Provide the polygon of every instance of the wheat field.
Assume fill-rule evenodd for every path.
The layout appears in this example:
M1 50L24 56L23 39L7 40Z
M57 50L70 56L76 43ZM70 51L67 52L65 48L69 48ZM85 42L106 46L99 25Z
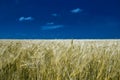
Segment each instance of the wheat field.
M0 80L120 80L120 40L0 40Z

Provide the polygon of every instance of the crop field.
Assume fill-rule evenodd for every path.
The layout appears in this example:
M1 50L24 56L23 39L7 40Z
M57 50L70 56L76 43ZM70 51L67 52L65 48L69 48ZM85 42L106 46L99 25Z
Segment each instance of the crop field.
M120 40L0 40L0 80L120 80Z

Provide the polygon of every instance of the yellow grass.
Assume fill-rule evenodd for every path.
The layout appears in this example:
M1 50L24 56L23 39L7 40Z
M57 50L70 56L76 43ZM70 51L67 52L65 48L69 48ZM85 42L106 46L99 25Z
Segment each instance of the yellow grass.
M0 40L0 80L120 80L120 40Z

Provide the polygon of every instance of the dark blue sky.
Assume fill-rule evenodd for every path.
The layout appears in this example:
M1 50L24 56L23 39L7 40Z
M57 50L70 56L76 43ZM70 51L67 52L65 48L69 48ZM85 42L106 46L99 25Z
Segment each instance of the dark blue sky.
M120 39L120 1L118 0L0 0L0 39L18 39L30 39L28 38L35 39L67 39L75 39Z

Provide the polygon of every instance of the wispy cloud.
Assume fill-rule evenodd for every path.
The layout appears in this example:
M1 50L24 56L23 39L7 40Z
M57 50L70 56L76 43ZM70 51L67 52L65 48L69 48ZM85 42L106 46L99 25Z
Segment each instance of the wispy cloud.
M45 24L47 25L54 25L54 22L49 22L47 23Z
M56 29L64 27L64 25L44 25L46 26L41 26L41 30L49 30Z
M84 11L82 9L78 8L72 10L69 12L74 13L78 13Z
M33 17L21 17L20 16L19 21L30 21L34 20Z
M50 14L55 17L59 15L56 13L52 13L54 14Z

